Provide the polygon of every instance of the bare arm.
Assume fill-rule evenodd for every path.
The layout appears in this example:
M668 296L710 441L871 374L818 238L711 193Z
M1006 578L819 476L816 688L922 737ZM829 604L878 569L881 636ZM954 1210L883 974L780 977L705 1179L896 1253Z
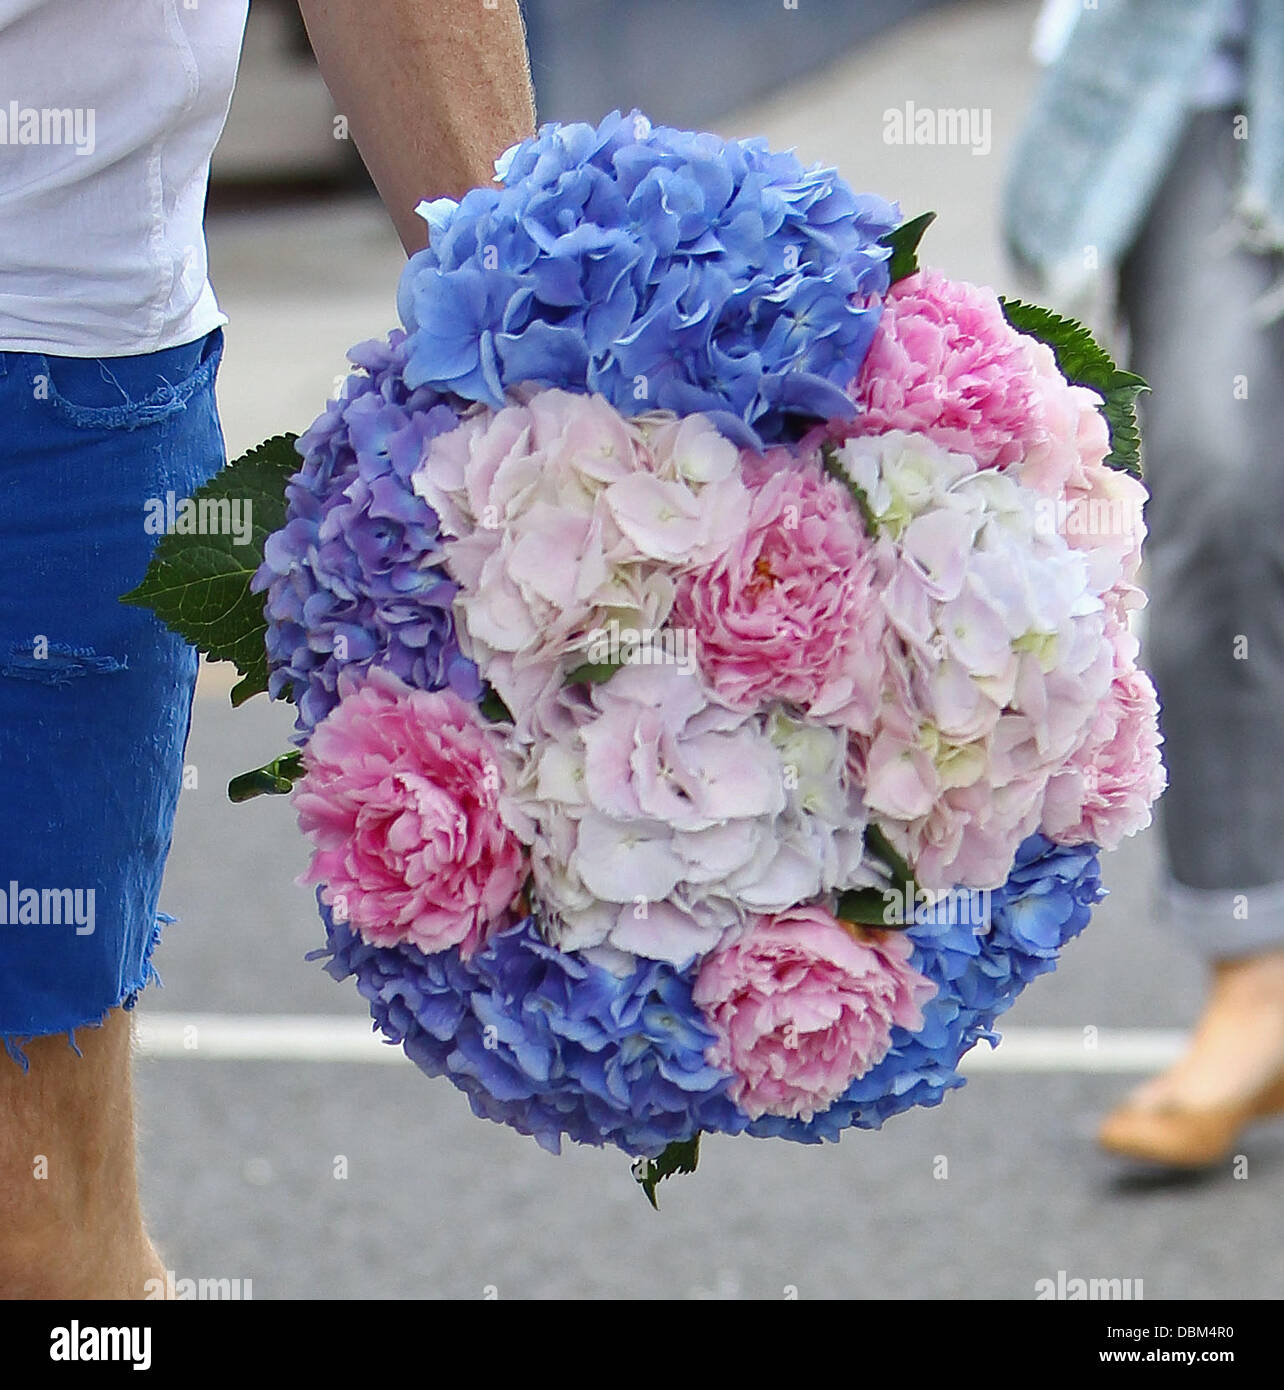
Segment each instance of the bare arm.
M421 198L454 197L493 178L493 161L505 148L533 132L535 117L522 20L516 0L427 0L300 0L300 8L323 76L349 127L408 253L426 244L426 227L413 211Z

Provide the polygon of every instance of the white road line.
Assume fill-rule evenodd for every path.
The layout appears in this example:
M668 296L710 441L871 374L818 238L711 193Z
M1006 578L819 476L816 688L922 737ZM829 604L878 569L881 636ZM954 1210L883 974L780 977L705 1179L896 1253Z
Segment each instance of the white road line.
M239 1060L381 1064L406 1064L403 1052L374 1036L369 1020L344 1016L312 1015L251 1015L162 1013L140 1010L136 1016L139 1053L148 1058L171 1060ZM1178 1057L1185 1035L1179 1030L1015 1027L1005 1031L997 1050L982 1042L965 1058L962 1070L969 1074L1002 1073L1148 1073L1162 1068Z
M405 1063L407 1059L399 1048L384 1043L373 1033L370 1019L322 1015L249 1015L157 1013L138 1010L136 1036L139 1054L157 1059L302 1061L313 1062Z
M1003 1029L1000 1022L1001 1042L995 1050L982 1042L965 1057L961 1070L970 1074L994 1072L1024 1072L1143 1073L1157 1071L1172 1063L1181 1054L1187 1035L1178 1029L1121 1029L1018 1027Z

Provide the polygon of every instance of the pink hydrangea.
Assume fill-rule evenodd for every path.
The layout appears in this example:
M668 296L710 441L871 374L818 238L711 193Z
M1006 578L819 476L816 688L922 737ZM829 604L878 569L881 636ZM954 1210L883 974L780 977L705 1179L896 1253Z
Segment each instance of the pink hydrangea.
M1032 413L1021 435L1021 456L1015 470L1023 483L1046 496L1060 495L1083 482L1085 470L1102 468L1110 449L1109 429L1099 407L1102 399L1090 389L1069 383L1060 372L1052 348L1030 336L1017 334L1026 346L1033 369Z
M539 717L567 671L586 662L586 650L611 620L628 629L651 633L663 625L671 609L676 571L712 561L741 524L748 499L738 471L738 451L706 417L680 418L661 412L626 420L603 398L560 390L524 388L501 410L475 410L455 429L434 439L414 475L414 488L442 517L446 571L461 587L453 605L462 647L512 710L520 733L538 732Z
M751 1119L767 1114L809 1119L829 1106L888 1053L894 1025L915 1031L922 1027L922 1005L935 994L935 986L911 967L911 941L896 933L847 929L819 905L802 905L771 917L757 918L746 935L703 960L692 994L718 1038L706 1055L711 1064L736 1075L728 1094Z
M384 946L407 942L430 954L456 945L470 955L505 917L527 873L520 841L504 821L502 751L469 705L449 690L432 693L412 689L389 672L374 667L363 679L340 675L340 703L316 729L303 754L306 774L293 794L300 827L315 843L311 866L303 881L322 884L322 899L374 944Z
M1167 784L1160 753L1161 737L1158 726L1158 702L1150 678L1135 665L1137 642L1124 628L1114 632L1115 673L1108 696L1099 707L1084 743L1048 786L1041 827L1049 837L1061 843L1076 844L1090 841L1113 851L1123 839L1150 824L1151 806Z
M866 805L927 887L995 888L1004 882L1020 842L1037 827L1046 785L1081 743L1112 678L1112 653L1105 636L1107 616L1091 582L1091 562L1042 518L1040 497L1006 470L985 469L923 436L890 431L849 439L834 452L835 463L859 489L879 532L895 539L887 559L880 551L881 597L889 624L883 655L884 689L871 737L856 748Z
M1096 461L1086 464L1055 504L1049 501L1043 505L1056 508L1055 527L1071 547L1083 553L1089 561L1093 587L1103 594L1112 613L1123 622L1122 614L1145 605L1145 595L1136 585L1145 534L1144 509L1148 494L1143 484L1131 475Z
M731 710L715 699L695 676L674 665L626 665L601 684L567 687L553 704L552 735L532 746L515 784L515 798L528 822L533 889L549 939L565 951L608 947L685 968L758 915L785 909L801 900L874 882L863 862L864 806L845 774L845 730L790 719L782 710L768 716Z
M1065 382L1047 345L1017 331L1006 321L996 293L928 269L897 282L887 296L877 332L852 391L862 414L844 429L870 435L897 429L925 435L944 448L971 456L981 468L1013 466L1023 482L1046 495L1057 496L1090 458L1104 458L1109 446L1095 393Z
M745 455L744 475L751 488L748 518L721 557L681 581L670 622L693 632L702 676L721 699L736 709L752 709L776 700L791 703L814 718L863 730L870 727L877 708L882 675L881 640L885 619L877 594L875 552L846 486L826 477L815 461L800 463L783 447L762 458Z

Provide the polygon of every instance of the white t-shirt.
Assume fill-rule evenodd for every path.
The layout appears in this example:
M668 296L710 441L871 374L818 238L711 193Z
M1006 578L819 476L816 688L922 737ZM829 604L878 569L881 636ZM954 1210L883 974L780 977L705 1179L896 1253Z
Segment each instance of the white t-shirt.
M230 105L249 0L0 0L0 349L78 356L134 355L192 342L225 322L208 281L203 219L209 162Z

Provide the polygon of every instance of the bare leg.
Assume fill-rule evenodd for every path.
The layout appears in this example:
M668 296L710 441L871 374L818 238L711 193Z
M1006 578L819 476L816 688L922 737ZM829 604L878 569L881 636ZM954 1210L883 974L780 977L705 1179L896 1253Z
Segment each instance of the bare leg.
M0 1298L142 1298L148 1278L164 1276L164 1267L144 1230L137 1188L131 1066L130 1016L115 1009L101 1028L83 1028L75 1036L83 1056L77 1056L64 1035L36 1038L23 1048L31 1064L28 1073L0 1055Z

